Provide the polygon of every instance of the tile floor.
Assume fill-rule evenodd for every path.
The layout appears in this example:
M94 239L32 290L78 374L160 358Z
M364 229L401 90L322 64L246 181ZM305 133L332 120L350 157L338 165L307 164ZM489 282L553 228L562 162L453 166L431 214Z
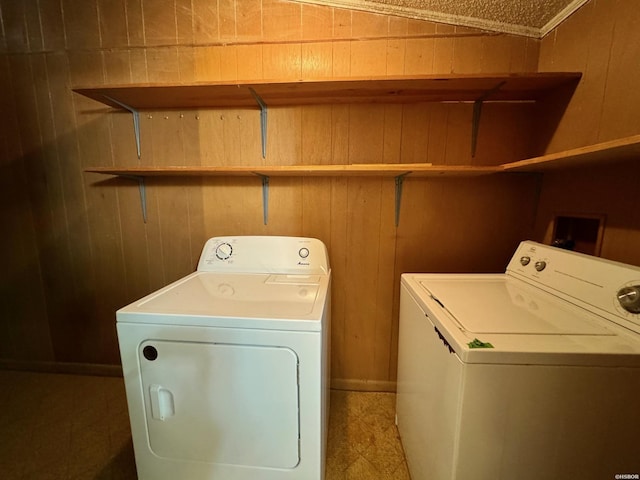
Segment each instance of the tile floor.
M4 480L136 480L135 467L122 378L24 372L20 371L0 370L0 477ZM335 391L331 395L331 409L326 480L410 480L394 421L395 395L390 393L371 393Z

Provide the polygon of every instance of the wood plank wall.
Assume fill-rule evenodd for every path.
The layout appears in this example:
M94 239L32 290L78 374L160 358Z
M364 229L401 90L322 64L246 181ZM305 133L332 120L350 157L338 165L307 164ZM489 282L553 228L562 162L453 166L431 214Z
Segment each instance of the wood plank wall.
M566 111L544 147L547 153L615 139L640 133L640 61L640 17L637 11L638 4L632 0L619 0L614 2L589 2L541 42L540 71L573 69L583 72L583 77ZM627 162L544 174L536 224L536 238L551 243L555 216L560 214L581 216L604 217L604 230L601 253L603 257L640 266L640 162L636 159Z
M201 165L410 162L490 165L535 155L533 114L527 105L485 106L476 158L470 157L470 104L323 106L270 109L267 159L261 159L257 110L157 112L142 117L142 160L136 159L131 118L70 92L75 85L139 82L183 82L212 80L309 79L369 75L535 71L538 61L539 41L387 16L273 0L44 0L25 2L0 0L0 99L2 110L0 135L2 220L5 233L0 240L3 262L0 332L0 358L35 365L43 363L119 364L114 322L115 309L194 270L203 241L214 235L269 234L315 236L329 247L334 276L332 374L334 385L345 388L392 389L395 381L399 275L407 271L502 271L518 241L531 235L536 201L536 179L528 175L406 180L399 227L394 227L394 180L374 178L272 178L268 225L262 225L260 181L252 178L158 179L147 182L148 222L142 222L137 184L82 172L86 166L131 165Z

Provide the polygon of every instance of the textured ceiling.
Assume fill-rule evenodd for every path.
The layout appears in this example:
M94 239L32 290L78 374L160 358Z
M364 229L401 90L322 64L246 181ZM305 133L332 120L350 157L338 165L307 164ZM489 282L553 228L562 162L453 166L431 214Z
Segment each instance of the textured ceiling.
M296 0L302 2L397 15L443 23L458 25L538 38L542 37L589 0Z

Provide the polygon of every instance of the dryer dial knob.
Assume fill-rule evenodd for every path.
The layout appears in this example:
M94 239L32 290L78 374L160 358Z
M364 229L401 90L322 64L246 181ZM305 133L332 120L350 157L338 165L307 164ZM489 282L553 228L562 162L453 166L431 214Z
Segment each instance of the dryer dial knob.
M636 285L634 286L624 287L618 291L617 296L619 302L622 307L627 311L631 313L638 314L640 313L640 285Z
M308 257L310 253L308 248L304 247L303 247L301 248L300 248L298 253L300 257L304 259Z
M522 266L525 266L529 264L531 260L532 259L528 256L523 256L520 258L520 262Z
M226 260L230 258L233 252L233 250L232 246L228 243L220 243L216 248L215 253L217 258L221 260Z
M540 272L545 269L547 265L545 261L536 261L534 265L536 270L539 272Z

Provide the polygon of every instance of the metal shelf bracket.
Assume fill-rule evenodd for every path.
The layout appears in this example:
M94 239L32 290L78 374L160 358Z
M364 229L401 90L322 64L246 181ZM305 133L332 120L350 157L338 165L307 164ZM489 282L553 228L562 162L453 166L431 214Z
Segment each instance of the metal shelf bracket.
M491 89L487 91L479 98L474 102L472 122L471 156L475 157L479 127L483 103L493 94L497 92L506 82L506 80L501 82L497 85Z
M137 154L138 159L142 158L141 157L140 128L139 114L138 110L134 109L134 108L108 96L104 95L108 100L120 106L131 113L133 117L134 128L134 132L136 144Z
M412 172L407 172L402 174L395 177L395 226L398 227L399 223L401 202L402 196L402 190L403 186L404 178L407 175Z
M260 113L261 127L262 157L266 158L267 132L267 106L261 97L252 89L252 88L248 88L256 101L260 107L261 111Z
M264 225L268 225L268 212L269 190L269 176L264 175L256 173L262 180L262 189L263 211L263 221Z
M118 175L123 178L127 178L138 182L140 197L142 214L143 220L146 225L147 221L147 213L146 190L145 179L143 176L129 175Z

